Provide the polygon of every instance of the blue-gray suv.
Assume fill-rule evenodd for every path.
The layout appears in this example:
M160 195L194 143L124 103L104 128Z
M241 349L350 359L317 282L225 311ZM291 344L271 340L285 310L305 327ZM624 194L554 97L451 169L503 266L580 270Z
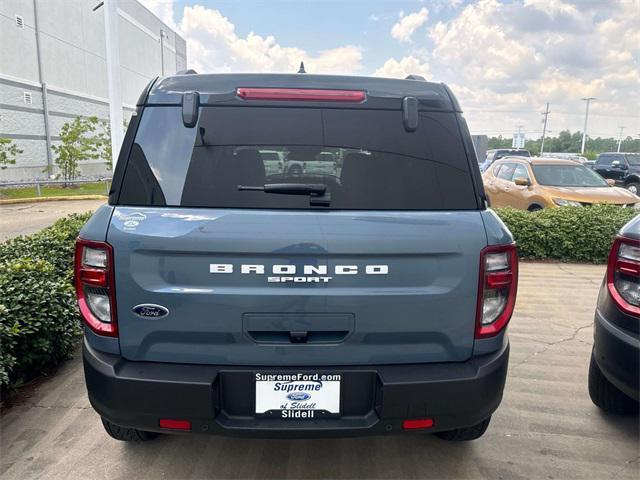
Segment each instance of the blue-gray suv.
M77 240L75 273L79 307L85 323L84 368L89 398L110 436L120 440L145 440L166 432L193 432L268 437L342 436L426 431L450 440L471 440L482 436L502 398L510 349L505 331L516 300L518 261L512 236L487 204L470 134L456 99L446 86L414 77L403 80L313 75L181 75L154 80L141 95L118 159L108 204L97 210ZM290 172L284 162L271 162L274 153L290 162L316 162L313 172Z

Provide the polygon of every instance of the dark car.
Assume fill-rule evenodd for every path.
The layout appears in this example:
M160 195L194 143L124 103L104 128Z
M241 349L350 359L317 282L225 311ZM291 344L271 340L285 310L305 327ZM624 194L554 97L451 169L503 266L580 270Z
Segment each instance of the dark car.
M251 436L320 437L428 431L448 440L472 440L482 436L502 398L509 357L507 328L516 300L518 258L511 234L495 213L488 209L470 135L456 99L445 85L423 81L322 75L190 74L158 79L141 96L118 159L108 205L99 208L80 233L76 253L76 291L86 330L83 355L88 396L110 436L122 440L143 440L163 432L192 432ZM333 165L294 173L278 165L280 160Z
M640 189L640 153L628 153L608 152L599 154L595 163L594 170L606 179L611 179L615 181L616 186L622 186L638 196Z
M606 276L601 287L595 314L594 343L589 372L589 393L594 404L606 411L622 414L638 412L639 399L640 331L640 215L623 227L616 239L610 253Z

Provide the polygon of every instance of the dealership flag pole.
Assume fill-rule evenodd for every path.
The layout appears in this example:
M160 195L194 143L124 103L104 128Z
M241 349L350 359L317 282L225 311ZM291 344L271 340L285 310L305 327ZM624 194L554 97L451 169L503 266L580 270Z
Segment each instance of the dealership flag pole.
M123 115L120 76L119 42L118 27L118 13L117 0L104 0L105 37L108 81L109 105L109 114L111 133L112 157L112 163L114 170L123 140Z

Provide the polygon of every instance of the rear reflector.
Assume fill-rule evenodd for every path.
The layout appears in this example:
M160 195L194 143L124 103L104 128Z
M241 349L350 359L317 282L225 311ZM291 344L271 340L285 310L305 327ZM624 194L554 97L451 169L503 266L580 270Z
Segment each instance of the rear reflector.
M159 419L159 426L162 428L177 430L191 430L191 422L187 420Z
M284 101L301 101L324 102L345 102L358 103L363 102L366 98L365 91L347 90L304 89L282 88L261 88L241 87L236 90L237 96L245 100L261 100Z
M106 270L102 269L89 269L85 268L80 270L79 274L80 280L83 283L90 285L103 287L107 287L107 274Z
M423 429L432 428L434 424L433 418L426 418L428 419L423 419L403 420L403 429L407 430L418 429Z

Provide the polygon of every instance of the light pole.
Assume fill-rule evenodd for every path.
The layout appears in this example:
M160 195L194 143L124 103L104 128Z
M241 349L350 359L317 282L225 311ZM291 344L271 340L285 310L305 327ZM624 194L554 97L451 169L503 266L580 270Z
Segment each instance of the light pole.
M546 106L546 108L544 112L542 112L542 115L544 115L543 126L542 138L541 143L540 156L542 157L544 150L545 134L546 136L547 121L549 113L549 104L547 101Z
M163 77L165 75L164 54L164 39L169 37L168 36L165 31L162 28L160 31L160 38L161 58L161 73Z
M586 101L586 105L585 118L583 132L581 151L581 154L584 154L586 141L586 135L589 111L590 102L596 98L594 97L585 97L587 98L582 98L583 101Z
M627 127L623 126L618 127L620 128L619 139L617 147L617 152L620 152L622 139L623 137L623 130Z
M118 26L118 0L105 0L98 3L93 9L94 12L104 5L105 36L106 56L108 84L109 106L109 115L111 134L112 158L112 165L115 170L118 157L123 140L124 135L123 130L123 116L120 77L119 43Z

